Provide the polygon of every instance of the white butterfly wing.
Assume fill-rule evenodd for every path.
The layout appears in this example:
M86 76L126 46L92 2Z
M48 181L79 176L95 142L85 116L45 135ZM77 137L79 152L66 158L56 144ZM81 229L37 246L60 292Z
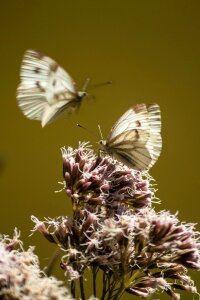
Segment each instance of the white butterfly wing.
M157 104L144 105L146 104L139 104L134 107L129 109L116 123L111 130L106 142L105 148L107 152L128 166L135 169L142 170L150 168L155 162L160 154L162 145L160 131L161 131L161 127L160 110Z
M31 119L42 120L42 124L43 126L55 119L60 113L67 104L77 98L77 90L74 82L67 72L63 69L52 59L44 55L37 51L29 50L25 54L22 63L20 76L21 82L17 90L17 98L18 104L24 114Z

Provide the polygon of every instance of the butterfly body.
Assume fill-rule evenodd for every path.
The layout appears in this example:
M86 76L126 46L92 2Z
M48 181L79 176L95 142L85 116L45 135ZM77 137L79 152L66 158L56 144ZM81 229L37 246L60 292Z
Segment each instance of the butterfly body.
M22 62L20 78L21 76L21 82L17 90L17 99L19 107L27 118L41 121L43 127L56 119L64 112L70 113L78 109L83 99L88 94L84 91L78 91L75 83L69 74L52 59L35 50L28 50L25 54Z
M115 124L112 128L108 136L106 141L99 141L100 149L106 152L113 157L129 167L141 171L149 168L155 163L157 159L160 154L162 146L162 142L160 133L161 129L161 123L160 110L158 104L139 104L129 109L126 113L121 116L121 117Z

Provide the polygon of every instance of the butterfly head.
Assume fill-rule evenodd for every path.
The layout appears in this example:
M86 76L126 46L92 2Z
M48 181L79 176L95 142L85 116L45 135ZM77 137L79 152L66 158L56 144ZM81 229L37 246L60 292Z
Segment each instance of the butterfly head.
M88 94L86 91L88 87L90 80L90 78L87 78L81 90L82 91L78 91L78 98L81 100L89 95Z
M107 152L107 144L105 140L102 139L98 141L98 144L101 151Z
M88 93L84 91L79 91L78 93L78 97L79 99L83 99L84 97L88 96Z

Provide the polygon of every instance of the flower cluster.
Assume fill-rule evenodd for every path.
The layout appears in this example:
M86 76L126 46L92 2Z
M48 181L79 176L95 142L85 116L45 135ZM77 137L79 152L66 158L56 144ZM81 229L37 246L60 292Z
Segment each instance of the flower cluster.
M143 297L147 297L152 293L159 291L164 291L170 295L173 299L179 299L174 289L184 290L193 293L197 291L187 273L187 268L200 269L200 246L196 241L193 225L187 226L179 223L178 219L164 211L157 214L154 210L144 209L134 214L129 211L123 212L123 214L108 218L83 210L79 211L79 216L75 219L70 220L66 217L60 217L54 220L47 220L41 224L36 218L32 219L37 223L35 229L37 229L46 236L51 236L51 240L60 245L65 252L61 265L67 275L73 280L81 277L87 267L94 269L100 268L108 276L110 281L115 281L115 290L119 287L123 278L123 290L121 287L121 292L126 292Z
M67 290L60 281L57 280L53 277L46 277L44 273L40 270L39 266L38 257L33 253L33 249L31 247L26 251L23 250L22 243L19 239L19 234L16 229L15 231L13 239L12 239L7 236L0 236L0 299L11 300L31 300L35 299L40 300L72 300L72 298Z
M126 293L139 296L145 298L156 292L165 292L173 299L179 299L178 289L193 293L197 293L193 282L187 274L188 268L200 270L200 244L198 240L200 236L194 229L194 225L180 223L177 217L165 211L157 213L151 208L151 203L154 193L149 177L137 171L131 170L109 157L95 156L86 144L80 144L79 148L74 150L72 148L62 149L63 161L63 174L65 181L65 189L72 202L73 210L73 218L63 216L55 219L47 219L41 222L35 217L31 217L35 224L35 230L39 231L51 242L57 244L64 252L61 263L61 267L72 282L79 279L82 287L82 298L85 299L83 291L83 278L85 270L91 268L93 276L93 295L97 296L96 285L99 270L103 273L102 299L119 299Z
M72 199L74 208L92 206L96 209L97 206L109 208L113 211L128 205L128 206L136 209L150 206L153 193L153 188L149 190L149 180L144 180L141 175L141 172L132 170L123 165L117 161L108 156L103 157L101 156L96 156L93 151L89 148L87 143L80 144L78 149L73 150L71 147L67 148L62 148L63 166L63 176L65 180L65 188L68 196Z

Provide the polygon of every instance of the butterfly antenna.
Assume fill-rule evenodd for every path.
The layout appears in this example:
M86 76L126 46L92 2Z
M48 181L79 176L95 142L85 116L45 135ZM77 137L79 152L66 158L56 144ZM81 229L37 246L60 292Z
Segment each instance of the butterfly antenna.
M82 88L82 92L86 92L86 91L91 80L90 78L87 78Z
M103 136L100 125L98 123L98 127L101 138L103 141Z
M113 83L112 81L107 81L105 82L104 82L96 84L90 86L89 90L92 90L98 88L102 86L109 85Z
M95 136L96 139L96 134L91 130L79 124L77 124L78 127L83 129L88 132L93 136Z

